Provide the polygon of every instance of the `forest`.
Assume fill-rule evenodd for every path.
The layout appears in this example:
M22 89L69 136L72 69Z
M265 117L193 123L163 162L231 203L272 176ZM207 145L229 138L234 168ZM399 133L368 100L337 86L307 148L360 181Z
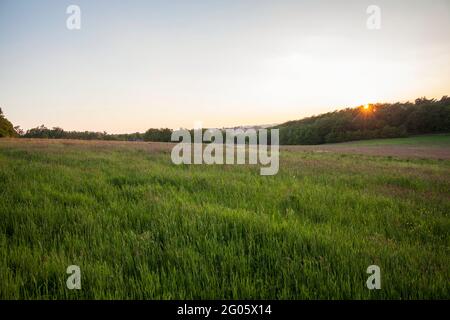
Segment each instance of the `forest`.
M290 121L277 126L280 130L280 145L300 145L304 144L311 145L370 139L403 137L415 135L434 133L450 132L450 98L446 95L439 100L422 98L416 99L414 103L409 102L403 103L382 103L372 104L331 112L294 121Z

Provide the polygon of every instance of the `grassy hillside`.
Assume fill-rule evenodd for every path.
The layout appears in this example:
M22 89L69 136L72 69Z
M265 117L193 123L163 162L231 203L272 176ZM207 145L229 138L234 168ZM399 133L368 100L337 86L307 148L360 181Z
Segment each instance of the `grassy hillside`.
M450 134L435 134L433 135L425 135L417 136L402 138L380 139L374 139L361 141L357 141L342 143L347 145L362 146L408 146L419 147L426 146L441 147L450 148Z
M168 149L161 145L105 143L101 142L0 140L0 299L27 298L33 299L76 298L281 298L294 299L335 298L390 299L423 298L448 298L450 294L449 240L450 224L450 162L439 160L416 160L341 154L282 151L279 175L262 177L256 166L176 166L171 163ZM73 264L81 266L83 289L70 291L66 287L66 267ZM366 268L373 264L380 265L382 273L382 290L370 291L366 288Z
M290 121L277 126L280 130L280 143L286 145L310 145L369 139L403 137L414 135L434 133L450 133L450 97L444 96L439 100L422 98L416 99L414 103L381 103L373 104L331 112L295 121Z

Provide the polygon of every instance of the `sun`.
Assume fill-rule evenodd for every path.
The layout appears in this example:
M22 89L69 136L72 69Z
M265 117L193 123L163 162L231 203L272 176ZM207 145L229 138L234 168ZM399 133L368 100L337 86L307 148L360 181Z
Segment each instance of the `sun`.
M374 106L369 103L362 105L361 108L362 112L368 114L373 112L374 110Z

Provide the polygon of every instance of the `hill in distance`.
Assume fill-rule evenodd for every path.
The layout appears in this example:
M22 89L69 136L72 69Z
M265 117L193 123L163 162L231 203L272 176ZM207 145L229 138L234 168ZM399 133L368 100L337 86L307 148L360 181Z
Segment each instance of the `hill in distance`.
M414 135L450 132L450 97L444 96L440 100L421 98L416 99L414 103L409 102L403 103L385 103L371 104L327 113L281 124L275 127L280 129L280 144L287 145L313 145L357 140L404 137Z

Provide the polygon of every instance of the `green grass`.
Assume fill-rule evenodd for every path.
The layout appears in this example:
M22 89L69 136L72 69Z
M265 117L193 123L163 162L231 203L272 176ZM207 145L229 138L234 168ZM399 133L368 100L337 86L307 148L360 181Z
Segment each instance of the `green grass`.
M386 146L395 145L420 147L424 146L450 147L450 134L446 133L447 134L434 134L417 136L401 138L381 139L364 140L360 141L349 142L341 143L342 144L360 146Z
M106 299L183 299L187 298L232 299L268 298L274 299L393 299L450 298L450 236L450 161L415 160L326 153L286 152L281 153L280 172L275 176L260 176L258 166L241 166L173 165L167 152L93 144L37 143L24 141L4 142L0 140L0 298L5 299ZM82 290L66 289L66 267L79 264L82 274ZM382 290L366 289L367 267L373 264L381 267Z

